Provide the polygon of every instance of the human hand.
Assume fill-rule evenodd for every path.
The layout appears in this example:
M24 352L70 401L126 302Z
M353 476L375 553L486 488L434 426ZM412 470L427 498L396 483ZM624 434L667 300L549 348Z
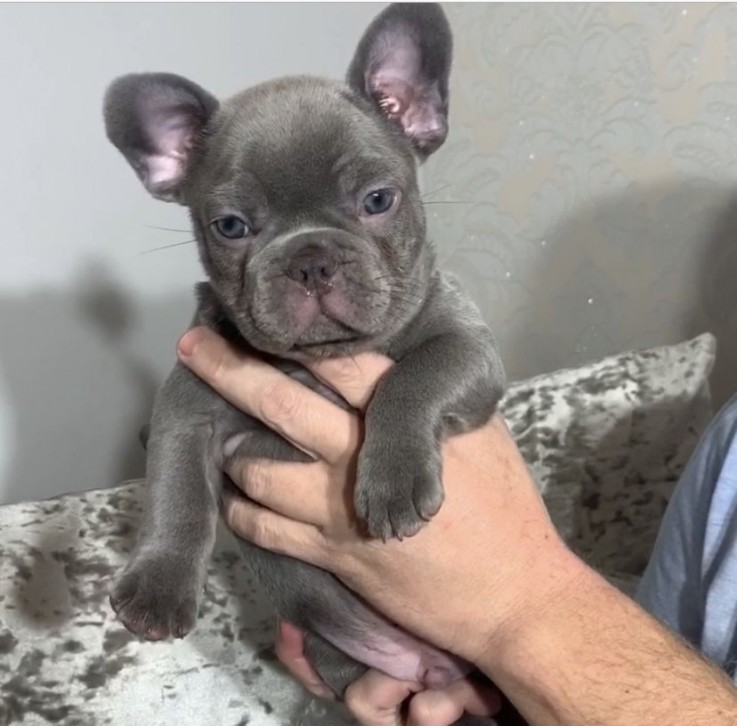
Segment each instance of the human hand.
M331 571L391 619L434 644L476 663L491 651L502 628L509 632L519 614L545 605L545 599L566 587L565 569L538 565L538 556L542 549L566 551L551 523L538 492L500 414L481 429L449 439L442 446L446 500L431 524L409 540L381 542L366 538L351 506L356 456L362 440L361 417L340 408L261 361L235 352L216 333L198 328L181 338L179 359L228 400L259 419L318 459L310 464L272 461L241 461L227 473L250 499L226 494L223 516L236 534L270 550L295 557ZM350 360L305 361L306 367L360 411L365 408L379 379L393 363L380 355L364 354Z
M344 698L346 706L353 716L364 726L450 726L465 714L482 717L493 717L501 709L501 696L490 682L479 678L464 678L441 690L423 690L420 684L396 680L385 674L372 669L348 687ZM314 695L321 698L335 699L335 694L322 681L305 657L304 652L303 636L300 630L288 622L279 621L276 648L277 657L295 679Z

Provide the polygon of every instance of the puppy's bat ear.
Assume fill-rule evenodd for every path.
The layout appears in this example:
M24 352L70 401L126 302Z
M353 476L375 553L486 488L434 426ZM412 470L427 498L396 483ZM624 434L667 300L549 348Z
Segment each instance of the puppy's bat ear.
M187 79L172 74L145 73L127 75L115 80L107 90L104 102L104 119L108 138L124 155L146 188L154 197L167 201L182 202L181 191L190 165L192 150L218 106L218 100Z
M359 44L347 74L347 83L356 91L373 102L388 120L398 125L423 156L429 155L445 141L448 129L448 81L452 57L452 36L448 22L441 7L434 3L397 3L389 6L369 26Z

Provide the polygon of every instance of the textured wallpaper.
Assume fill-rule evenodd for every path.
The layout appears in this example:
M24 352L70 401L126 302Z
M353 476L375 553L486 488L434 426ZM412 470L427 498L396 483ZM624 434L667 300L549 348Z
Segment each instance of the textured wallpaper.
M521 378L631 348L676 342L706 330L716 333L720 347L713 382L717 403L737 389L737 17L736 4L457 4L445 4L455 33L456 51L451 100L451 133L447 144L425 165L424 182L430 225L443 265L461 275L498 336L511 378Z

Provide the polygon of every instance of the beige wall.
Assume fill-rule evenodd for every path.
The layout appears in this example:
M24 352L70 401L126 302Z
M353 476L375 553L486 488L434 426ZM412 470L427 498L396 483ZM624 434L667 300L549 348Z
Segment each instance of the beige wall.
M527 376L631 347L673 342L707 329L717 334L720 346L714 384L719 402L737 388L737 66L737 4L479 4L446 4L456 38L450 140L426 168L427 201L451 202L427 206L442 260L464 277L498 335L511 376Z

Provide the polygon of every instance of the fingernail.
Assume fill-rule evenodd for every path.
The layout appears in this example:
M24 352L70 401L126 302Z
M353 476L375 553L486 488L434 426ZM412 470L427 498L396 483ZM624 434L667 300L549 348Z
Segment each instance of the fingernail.
M207 334L206 330L201 327L197 327L190 330L181 337L178 343L177 348L178 355L182 358L189 358L193 355L196 348L205 338Z

